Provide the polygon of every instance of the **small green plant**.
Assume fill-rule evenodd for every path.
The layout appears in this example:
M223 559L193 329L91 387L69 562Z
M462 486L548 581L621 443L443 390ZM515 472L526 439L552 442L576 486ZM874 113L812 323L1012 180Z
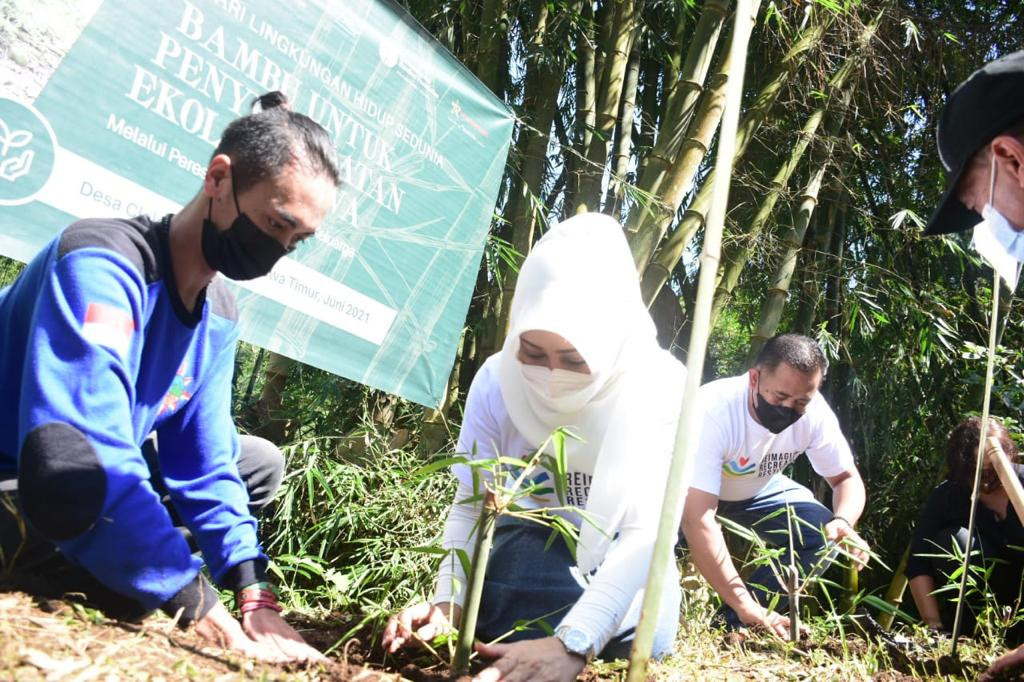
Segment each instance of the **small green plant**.
M336 438L315 438L285 447L286 475L273 506L263 514L261 534L271 563L270 569L281 592L282 602L291 609L310 614L340 613L353 624L340 640L346 640L367 625L376 630L394 609L429 588L432 556L406 550L428 544L438 537L454 488L454 478L448 475L425 478L413 475L424 462L411 448L389 448L383 438L374 438L358 463L341 459L335 452Z
M990 588L993 574L999 565L1007 563L1004 559L994 558L982 558L982 550L976 547L971 550L972 556L978 557L980 562L972 561L968 563L967 587L964 598L973 608L976 623L975 631L981 640L991 645L1001 645L1009 630L1024 620L1020 607L1024 601L1024 581L1017 587L1017 594L1012 604L1000 604ZM950 549L922 556L938 559L956 564L957 568L947 576L946 584L932 592L937 596L947 594L951 602L956 603L959 582L963 574L964 551L957 542L952 542ZM1014 551L1021 551L1021 548L1010 546Z
M749 543L750 551L744 566L768 566L779 587L788 597L788 609L790 621L790 641L795 642L800 640L801 623L800 600L816 587L820 586L828 604L827 617L836 623L841 633L843 629L839 607L833 601L826 587L840 587L824 578L826 571L842 557L849 561L856 561L855 557L840 543L833 542L824 537L824 530L799 517L788 505L763 517L760 522L765 522L786 514L788 547L771 546L754 530L722 517L718 519L725 529ZM796 561L794 539L806 532L822 534L822 547L810 569L802 576ZM869 558L887 568L877 555L869 551ZM776 596L767 608L774 609L780 599ZM784 562L788 551L788 561Z
M433 462L421 471L421 477L459 463L468 466L472 470L474 495L458 502L462 504L480 504L481 512L474 528L476 539L472 560L462 552L456 552L467 578L466 597L452 661L453 674L464 674L468 669L476 633L476 627L487 564L496 525L501 517L517 518L551 528L552 533L547 546L560 537L574 554L578 537L578 528L560 514L573 513L580 515L585 522L592 523L583 510L565 503L567 496L566 486L567 470L565 446L566 438L575 436L563 429L556 429L528 460L503 456L487 459L460 456L443 458ZM546 494L553 490L560 502L559 506L539 508L524 507L520 502L531 495ZM540 466L551 474L552 482L539 482L531 477Z

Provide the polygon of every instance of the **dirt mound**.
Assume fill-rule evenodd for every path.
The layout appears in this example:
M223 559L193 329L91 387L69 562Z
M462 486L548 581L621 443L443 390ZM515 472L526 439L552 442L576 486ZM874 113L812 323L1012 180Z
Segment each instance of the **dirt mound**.
M338 655L326 666L277 666L252 662L208 646L191 632L178 629L170 619L156 614L138 625L106 619L98 612L75 603L34 599L21 593L0 593L0 679L35 680L149 679L168 679L217 680L250 677L265 680L341 680L378 681L403 679L400 675L374 671Z

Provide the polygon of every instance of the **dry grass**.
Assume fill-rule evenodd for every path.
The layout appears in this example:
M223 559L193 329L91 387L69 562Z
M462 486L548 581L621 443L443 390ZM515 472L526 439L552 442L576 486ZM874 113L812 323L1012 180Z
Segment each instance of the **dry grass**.
M21 593L0 593L0 680L234 680L241 679L313 681L330 680L446 680L442 671L422 670L404 661L378 659L364 642L337 647L328 667L290 668L247 662L205 645L190 632L178 630L170 620L158 614L137 625L109 620L91 609L61 601L37 601ZM897 682L913 679L953 680L974 679L996 652L969 646L962 647L964 662L954 667L942 655L948 647L916 648L911 656L894 656L884 648L850 635L843 640L822 635L796 647L754 634L741 645L733 645L707 623L708 604L701 598L689 600L676 655L652 666L650 680L812 680L816 682L858 680ZM313 644L326 651L344 629L338 624L295 618L293 622ZM588 681L624 679L625 662L594 665L582 678Z

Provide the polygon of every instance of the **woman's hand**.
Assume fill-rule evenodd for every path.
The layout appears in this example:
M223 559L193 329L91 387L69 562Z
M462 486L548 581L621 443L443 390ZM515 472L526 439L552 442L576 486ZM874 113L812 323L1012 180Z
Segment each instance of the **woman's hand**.
M215 646L239 653L247 657L269 662L284 662L286 659L276 647L262 646L250 638L243 630L241 625L222 604L217 603L199 620L195 622L194 627L195 631L202 639Z
M460 620L461 608L457 605L453 605L451 613L449 611L449 603L432 604L424 602L403 610L389 619L382 637L382 645L387 652L393 653L402 647L413 646L425 641L429 642L439 635L449 632L453 624Z
M762 607L751 600L753 606L748 610L736 612L744 626L763 627L773 635L785 640L789 640L790 630L790 621L788 617Z
M582 656L568 652L560 640L554 637L546 637L541 639L529 640L507 644L476 644L476 650L482 657L498 659L492 664L473 678L473 682L573 682L587 664Z

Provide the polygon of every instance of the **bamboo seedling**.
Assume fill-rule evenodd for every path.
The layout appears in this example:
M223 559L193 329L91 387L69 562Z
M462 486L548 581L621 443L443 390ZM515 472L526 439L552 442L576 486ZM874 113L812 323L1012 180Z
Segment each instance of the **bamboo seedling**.
M807 595L813 586L822 582L826 570L842 556L852 562L857 560L840 542L830 541L823 537L823 548L815 561L802 577L797 563L793 538L804 532L823 533L822 529L799 517L787 506L765 516L759 522L766 522L782 514L787 514L788 547L769 546L757 532L726 518L718 518L723 528L749 543L754 558L745 565L766 565L783 593L788 597L788 613L790 620L790 641L798 642L801 628L799 606L801 597ZM868 550L869 559L888 569L878 556ZM776 604L772 602L767 608L773 609ZM788 557L784 561L783 554L788 551Z
M798 642L800 638L800 616L799 603L801 595L807 592L809 586L813 586L837 557L840 551L839 544L827 540L823 553L809 571L805 577L801 580L796 562L796 555L793 544L794 532L792 521L794 517L791 507L787 505L786 509L789 532L789 563L787 569L785 582L779 581L788 593L789 601L790 631L790 641L794 643Z
M473 649L488 561L496 528L501 517L512 517L552 528L552 542L560 535L574 554L578 535L577 527L560 514L577 513L585 523L594 523L583 510L565 503L567 497L565 440L576 436L563 429L558 429L526 460L502 456L490 459L477 459L461 456L445 458L431 463L417 473L421 477L456 464L462 464L472 468L475 495L459 501L460 504L480 504L481 512L474 529L476 535L471 561L462 550L454 550L466 575L466 598L458 628L452 663L452 674L461 675L468 671ZM550 486L561 504L551 507L525 508L518 503L525 498L542 493ZM542 468L551 474L552 483L540 483L529 479ZM510 476L511 471L519 470L508 485L501 483Z

